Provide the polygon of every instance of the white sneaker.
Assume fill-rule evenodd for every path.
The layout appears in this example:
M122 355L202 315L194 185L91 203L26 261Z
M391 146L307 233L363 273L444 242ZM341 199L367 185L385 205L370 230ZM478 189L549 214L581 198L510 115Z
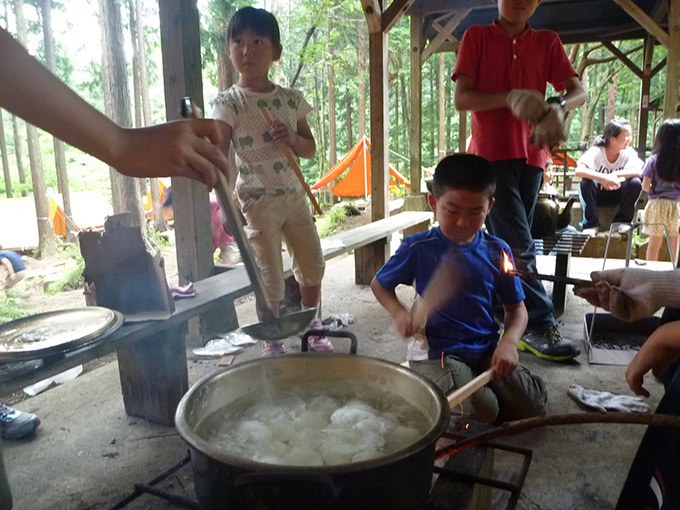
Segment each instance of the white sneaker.
M627 233L632 229L632 225L631 224L623 223L619 223L621 224L616 224L613 229L613 233L618 234L622 234Z
M595 227L591 228L587 228L582 230L582 234L587 235L590 237L594 237L597 235L598 231L598 227Z

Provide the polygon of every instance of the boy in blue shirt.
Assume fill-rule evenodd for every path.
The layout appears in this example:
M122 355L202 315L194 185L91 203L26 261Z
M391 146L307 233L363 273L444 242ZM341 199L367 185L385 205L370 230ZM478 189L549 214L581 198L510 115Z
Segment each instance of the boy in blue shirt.
M436 215L440 226L406 238L397 251L376 275L371 284L371 289L380 303L393 317L400 334L409 338L407 357L411 368L429 378L446 392L459 388L490 367L494 368L494 380L462 403L463 413L471 419L492 424L546 414L547 395L543 381L518 364L517 345L527 325L527 312L523 302L524 294L519 278L508 275L504 268L504 261L512 262L511 250L504 241L481 230L494 201L495 175L492 165L484 158L468 154L456 154L444 158L437 166L433 180L433 193L427 198ZM434 308L423 329L412 312L400 302L394 291L399 284L410 285L415 281L416 294L421 297L431 279L437 289L452 289L442 305ZM505 315L502 336L499 325L494 318L493 297L503 305ZM444 270L432 277L441 261Z

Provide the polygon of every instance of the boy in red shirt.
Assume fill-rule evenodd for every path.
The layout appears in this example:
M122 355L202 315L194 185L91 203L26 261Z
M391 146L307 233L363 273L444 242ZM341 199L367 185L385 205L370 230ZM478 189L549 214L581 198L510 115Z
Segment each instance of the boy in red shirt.
M498 3L499 16L491 26L470 26L461 41L452 80L456 82L455 95L456 110L472 110L471 131L472 137L468 152L488 158L496 169L498 186L495 205L486 221L488 232L504 239L510 246L519 269L536 271L536 254L530 230L535 206L543 178L543 170L551 144L564 137L562 131L563 111L583 105L586 95L556 33L545 30L533 30L527 22L542 0L494 0ZM552 361L567 361L581 353L572 342L563 338L556 326L552 304L539 280L523 281L530 322L518 348ZM547 83L551 83L558 92L567 91L562 97L544 100ZM543 136L547 130L552 135Z

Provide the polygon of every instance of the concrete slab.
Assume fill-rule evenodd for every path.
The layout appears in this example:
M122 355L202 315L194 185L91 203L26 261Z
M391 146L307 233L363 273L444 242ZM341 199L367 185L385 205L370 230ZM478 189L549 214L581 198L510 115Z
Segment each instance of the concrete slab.
M16 510L89 510L109 508L132 491L136 482L146 482L186 456L187 447L172 427L164 427L126 416L121 396L116 360L101 367L84 374L71 383L51 389L19 404L20 409L37 413L43 421L35 437L20 441L4 441L5 460L14 494ZM522 509L607 509L613 507L644 429L640 427L612 425L581 425L538 430L504 440L533 450L533 459L518 507ZM375 301L368 287L354 285L353 256L345 255L329 262L324 283L324 315L349 312L357 322L349 328L359 337L359 354L402 363L405 359L405 348L388 316ZM573 364L553 364L521 352L519 361L547 381L551 414L584 413L566 394L567 387L574 382L588 388L630 394L624 379L625 367L588 365L583 342L583 315L593 308L574 296L568 288L566 312L559 320L564 334L581 344L582 353ZM185 466L161 485L176 494L192 494L191 470ZM587 277L590 271L601 268L601 260L577 258L572 261L570 277ZM202 376L217 369L217 359L189 362L190 385ZM180 508L150 496L143 496L125 508L150 510ZM247 300L236 307L242 325L255 320L253 301ZM258 357L260 346L256 345L236 355L235 363ZM658 383L649 381L652 409L656 406L663 390ZM554 267L554 257L541 256L538 270L547 271ZM403 287L398 294L406 300L414 291ZM299 350L299 340L287 340L292 350Z

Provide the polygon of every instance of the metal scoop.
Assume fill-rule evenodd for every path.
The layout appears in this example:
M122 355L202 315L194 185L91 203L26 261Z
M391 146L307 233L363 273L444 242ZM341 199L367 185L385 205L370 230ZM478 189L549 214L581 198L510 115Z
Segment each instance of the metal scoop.
M277 312L273 308L266 294L260 273L257 267L249 245L245 237L237 211L229 196L227 180L221 172L216 170L217 178L217 185L215 189L220 206L226 216L229 229L237 243L245 267L252 284L254 293L258 301L266 307L270 319L266 321L243 326L242 331L254 338L260 340L279 340L289 337L302 331L310 324L317 312L316 308L293 313L277 318ZM183 98L181 106L182 117L200 118L200 114L190 98Z

